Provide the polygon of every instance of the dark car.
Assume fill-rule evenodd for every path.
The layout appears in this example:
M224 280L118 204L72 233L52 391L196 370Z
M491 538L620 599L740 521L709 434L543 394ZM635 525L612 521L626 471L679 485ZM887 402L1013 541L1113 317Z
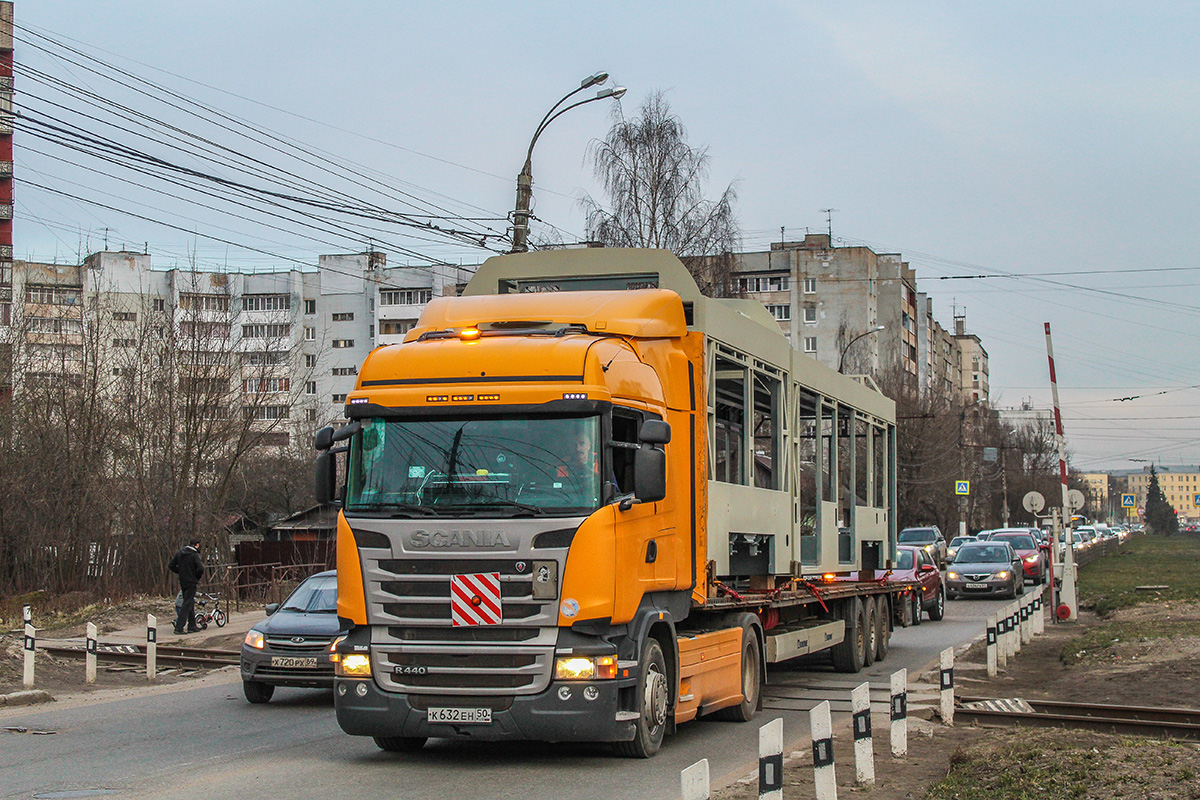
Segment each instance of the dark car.
M336 612L337 592L336 571L326 571L309 577L294 590L282 604L271 604L266 607L268 618L255 624L247 634L242 647L240 663L245 697L251 703L268 703L276 686L320 688L333 688L334 672L329 650L334 638L343 633Z
M1030 533L1001 531L993 534L988 541L1004 541L1009 543L1021 559L1025 579L1037 584L1046 583L1048 573L1047 560L1044 552L1035 539Z
M897 566L892 570L891 579L896 580L910 580L920 584L919 597L914 596L913 624L920 624L922 611L928 613L929 620L940 621L944 615L946 594L941 575L931 555L922 547L898 546Z
M1024 581L1021 560L1008 542L990 541L969 543L962 546L949 566L946 575L947 598L954 599L960 596L985 596L996 595L1014 597L1024 592Z
M935 526L906 527L898 534L898 543L908 545L921 546L933 557L936 564L940 566L946 564L946 541L939 528Z

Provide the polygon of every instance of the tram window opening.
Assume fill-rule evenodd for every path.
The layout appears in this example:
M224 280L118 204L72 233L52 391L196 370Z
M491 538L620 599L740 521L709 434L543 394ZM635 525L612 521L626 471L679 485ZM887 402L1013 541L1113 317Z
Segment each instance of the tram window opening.
M780 447L780 435L779 412L781 401L781 383L777 378L754 372L753 412L754 432L754 486L773 490L781 488Z
M724 358L718 357L715 362L715 396L714 455L713 476L716 481L743 485L747 483L745 467L746 367Z

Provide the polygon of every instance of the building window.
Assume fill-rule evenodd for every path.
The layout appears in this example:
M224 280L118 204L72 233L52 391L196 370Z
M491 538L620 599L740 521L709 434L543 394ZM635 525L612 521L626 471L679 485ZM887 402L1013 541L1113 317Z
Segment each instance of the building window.
M248 406L244 407L244 411L246 419L251 420L280 420L289 418L289 406L285 405L265 405L261 406Z
M332 321L337 322L354 321L354 312L340 312L332 314Z
M332 347L335 349L345 349L354 347L354 339L336 339L332 341Z
M285 392L289 391L290 387L290 379L286 378L258 378L256 379L247 379L243 380L242 391L248 394L265 394Z
M814 294L817 290L817 279L814 277L805 277L803 280L803 293L808 294Z
M137 316L136 312L113 312L113 320L117 321L136 322Z
M405 320L381 320L379 331L380 335L392 335L405 334L415 326L417 320L411 319Z
M317 359L316 355L310 354L305 354L305 367L310 369L316 367Z
M804 307L803 312L804 324L817 324L817 310L816 306L809 305Z
M229 335L229 325L221 322L190 322L180 322L180 335L186 338L206 338L227 339Z
M783 321L790 320L790 305L768 305L767 309L777 321Z
M161 298L155 298L153 301L153 310L157 312L165 311L165 299Z
M131 348L136 346L136 340L127 338L116 338L112 340L112 346L115 348Z
M332 394L332 403L345 403L348 394L343 393L339 394Z
M336 367L332 369L332 375L337 376L351 376L357 374L357 367Z
M230 306L228 295L180 293L179 307L186 310L205 311L229 311Z
M316 341L316 331L315 327L305 326L303 330L304 332L304 341Z
M290 334L290 325L281 323L277 324L271 324L257 323L255 324L247 324L242 326L242 334L243 338L259 338L282 339L287 338Z
M738 289L743 292L769 292L788 291L790 285L789 276L785 275L768 275L766 276L754 276L742 277L738 279Z
M78 334L82 333L82 323L80 319L45 317L29 317L28 322L28 332L33 333Z
M432 291L428 289L414 289L412 290L386 290L380 292L380 305L415 305L428 303L432 298Z
M312 315L316 313L316 299L304 299L304 313L307 315Z
M290 299L289 295L270 294L268 295L243 295L242 300L242 311L285 311L290 309Z
M312 422L316 421L317 417L317 413L315 408L310 408L306 410L306 421Z
M309 381L306 385L305 393L308 395L315 395L317 392L317 385L315 381Z
M817 337L804 337L803 344L803 349L805 353L816 353L817 349Z
M285 431L277 431L273 432L264 433L259 440L259 444L265 446L285 447L289 445L290 441L290 434Z
M373 339L375 335L374 332L374 325L372 324L368 326L368 337Z
M26 302L32 304L77 306L82 304L82 290L77 288L50 286L27 286L26 291Z

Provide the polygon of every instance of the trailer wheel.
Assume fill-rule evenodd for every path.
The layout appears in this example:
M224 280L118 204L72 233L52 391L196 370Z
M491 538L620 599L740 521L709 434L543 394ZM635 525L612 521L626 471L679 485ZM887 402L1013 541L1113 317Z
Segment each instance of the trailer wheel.
M747 624L742 624L743 640L741 670L741 681L743 700L737 705L720 709L712 714L712 718L739 722L751 721L757 713L760 697L762 680L762 664L759 641L753 627Z
M656 754L660 748L665 734L670 692L668 685L666 663L660 644L654 638L647 638L642 648L639 664L640 674L637 691L639 717L634 738L630 741L616 743L616 750L623 756L634 758L648 758Z
M864 621L864 633L863 666L870 666L874 663L878 646L878 627L876 597L872 596L862 597Z
M426 737L381 737L377 736L372 738L379 749L389 752L412 752L421 749L427 741Z
M887 657L890 647L890 636L892 631L890 605L886 596L880 595L876 599L878 613L877 618L877 633L876 662L883 661Z
M854 598L838 604L836 615L845 622L845 633L843 641L831 648L831 655L834 668L837 672L856 673L862 669L865 640L865 626L863 605L860 599Z

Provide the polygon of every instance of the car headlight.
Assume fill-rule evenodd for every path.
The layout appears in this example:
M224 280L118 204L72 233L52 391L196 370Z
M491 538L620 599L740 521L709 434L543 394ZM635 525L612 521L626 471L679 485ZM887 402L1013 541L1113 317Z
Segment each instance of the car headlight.
M947 573L947 578L953 580L957 579L959 575L955 572L951 571Z
M1001 571L996 573L996 577L1000 579L1006 579L1009 575L1009 571Z
M932 552L934 549L934 544L929 544L924 547L924 549L928 552Z
M265 635L261 632L251 627L245 636L244 641L245 645L257 649L263 649L265 645Z
M573 656L557 657L555 661L555 679L560 680L577 680L610 679L615 678L617 673L617 658L614 654L600 656Z
M363 653L348 653L341 655L339 660L335 661L335 668L338 675L345 677L371 677L371 668L370 655Z
M1024 558L1025 563L1032 564L1036 563L1040 558L1036 555L1032 555Z

